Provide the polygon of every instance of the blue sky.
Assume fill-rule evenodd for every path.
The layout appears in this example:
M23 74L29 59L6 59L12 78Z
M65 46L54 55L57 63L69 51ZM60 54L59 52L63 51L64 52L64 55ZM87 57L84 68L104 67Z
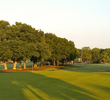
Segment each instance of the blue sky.
M26 23L37 29L41 29L42 30L46 33L46 32L50 32L57 35L59 37L65 38L69 40L74 41L76 48L81 48L85 46L89 46L91 49L96 47L101 48L110 48L110 5L110 0L0 0L0 20L5 20L13 24L17 21L18 22Z

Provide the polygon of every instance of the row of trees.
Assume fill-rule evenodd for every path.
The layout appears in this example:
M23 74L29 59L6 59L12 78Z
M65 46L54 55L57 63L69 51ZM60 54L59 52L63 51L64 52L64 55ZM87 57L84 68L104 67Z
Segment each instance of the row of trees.
M24 24L23 24L20 22L16 22L15 25L10 25L10 23L6 21L2 20L0 22L0 61L4 64L5 68L6 69L7 69L7 65L6 63L9 59L13 61L13 69L16 69L16 65L18 61L20 65L22 60L24 63L24 69L26 69L26 60L29 59L34 62L34 67L38 67L37 66L36 62L38 61L42 62L42 66L43 65L45 60L48 60L49 62L53 62L54 67L55 65L55 64L59 65L59 61L63 63L66 61L74 60L78 55L79 54L77 49L75 47L74 42L70 41L66 40L68 39L58 37L54 34L50 33L44 33L43 31L39 30L37 30L30 25Z
M80 49L79 48L80 56L81 57L83 62L85 63L89 62L90 63L110 63L110 48L105 49L101 49L97 48L90 49L90 47L82 47L84 48Z

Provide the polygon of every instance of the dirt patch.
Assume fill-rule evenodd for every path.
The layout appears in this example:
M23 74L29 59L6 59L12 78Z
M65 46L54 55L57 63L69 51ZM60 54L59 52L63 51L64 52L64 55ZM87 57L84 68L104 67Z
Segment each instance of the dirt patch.
M5 70L6 69L1 70L1 72L14 72L27 71L33 71L31 70L35 71L39 71L44 69L53 68L58 68L59 69L63 67L61 66L44 66L40 67L38 66L37 68L27 67L26 69L22 68L13 69L9 69Z

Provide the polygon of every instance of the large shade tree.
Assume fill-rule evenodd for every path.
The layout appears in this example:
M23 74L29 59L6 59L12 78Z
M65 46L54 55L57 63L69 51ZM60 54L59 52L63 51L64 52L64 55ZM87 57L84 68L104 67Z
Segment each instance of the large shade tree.
M12 57L12 53L10 49L9 48L9 43L7 39L7 33L11 32L10 31L10 26L9 22L1 20L0 23L0 62L1 60L4 65L5 69L7 69L7 65L6 62Z
M92 62L95 63L100 63L101 58L100 49L96 48L93 48L92 51Z
M5 69L7 69L7 65L6 62L13 56L12 53L12 52L9 47L9 42L5 40L1 41L0 42L0 62L1 60L4 65Z
M106 48L108 49L101 49L100 54L101 52L101 62L106 63L110 63L110 48Z
M82 57L82 61L86 63L89 62L90 63L92 59L92 55L90 47L84 47L83 46L81 55Z
M45 41L44 36L44 32L40 30L35 30L35 28L32 28L31 25L23 24L20 22L16 22L16 24L12 26L12 34L11 38L12 38L11 40L15 39L14 40L16 45L18 46L15 46L14 50L13 49L14 54L13 52L14 55L17 53L14 51L16 48L19 52L18 54L20 54L15 56L17 57L13 56L12 60L14 61L12 62L18 62L23 61L24 63L24 68L26 68L26 61L27 59L31 59L33 61L34 65L34 67L37 67L37 64L36 63L38 59L42 60L48 58L48 57L50 54L48 46ZM18 43L19 43L18 45L16 41L20 41ZM13 43L11 46L11 48L13 44L14 47L14 45ZM16 68L14 67L13 67L14 69Z
M38 50L39 56L39 57L34 55L34 57L33 55L34 61L41 61L42 65L41 63L42 67L44 65L44 61L48 59L50 57L51 53L49 47L50 46L46 43L45 38L45 36L43 31L39 30L37 34L36 33L37 37L36 42Z
M46 43L48 44L51 52L51 55L48 60L50 61L54 61L53 64L55 67L55 63L56 61L58 66L59 60L61 60L63 55L61 55L63 51L62 48L62 43L61 38L58 37L54 34L50 33L46 33L45 36Z
M57 62L57 67L59 65L59 61L61 61L63 64L65 60L69 59L70 61L70 54L74 52L75 48L74 42L70 41L66 40L68 39L58 37L54 34L50 33L46 33L45 35L45 39L46 41L49 45L50 50L51 52L51 56L49 57L49 61L53 60L54 61L54 65L55 67L55 62ZM71 59L72 61L72 58Z
M27 59L31 59L32 56L39 56L37 45L36 40L37 42L37 38L36 37L38 36L35 35L36 31L34 28L33 29L31 25L23 24L20 22L16 22L16 26L20 31L20 35L18 37L21 42L22 40L22 44L20 45L21 49L20 47L21 51L21 56L19 58L20 61L19 62L22 60L24 63L24 69L26 69L26 61Z

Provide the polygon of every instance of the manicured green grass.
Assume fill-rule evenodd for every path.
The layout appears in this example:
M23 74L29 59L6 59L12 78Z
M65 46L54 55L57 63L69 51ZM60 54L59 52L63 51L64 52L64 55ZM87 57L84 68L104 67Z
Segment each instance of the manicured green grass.
M110 64L98 64L94 65L90 64L92 65L77 65L65 66L65 69L57 70L48 69L40 71L20 72L0 72L0 100L110 100Z

